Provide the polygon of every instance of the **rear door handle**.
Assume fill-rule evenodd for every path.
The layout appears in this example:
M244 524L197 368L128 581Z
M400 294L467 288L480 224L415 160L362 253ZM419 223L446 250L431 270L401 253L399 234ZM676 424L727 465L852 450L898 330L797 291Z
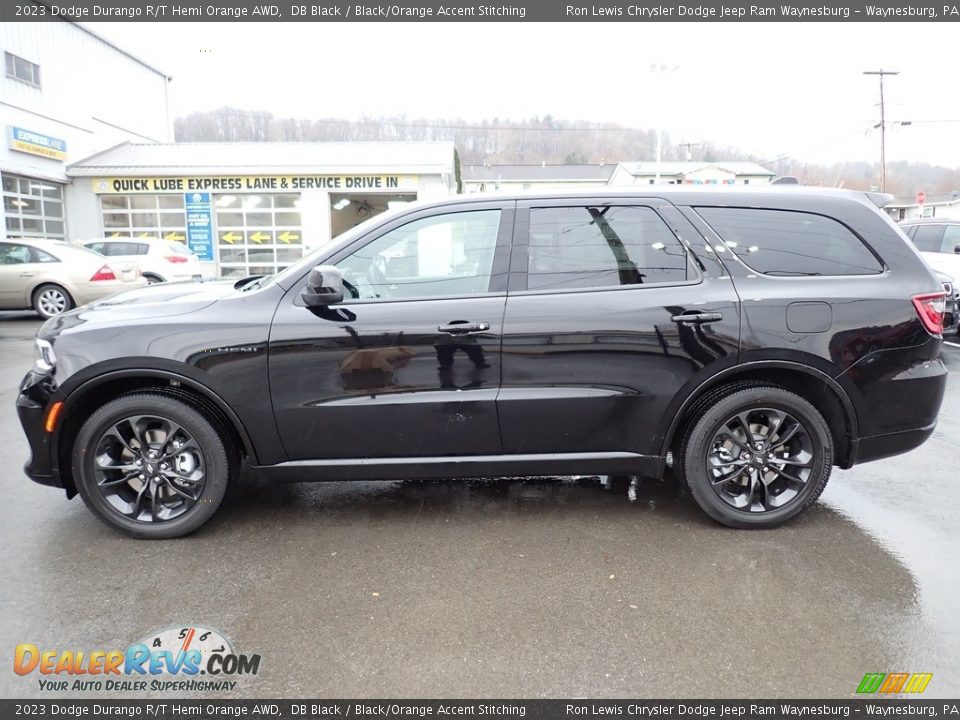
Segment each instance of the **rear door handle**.
M486 322L453 321L452 322L438 326L438 332L445 333L452 335L461 335L490 330L490 324Z
M20 272L20 277L27 278L32 277L36 274L33 272L22 272L21 274Z
M674 322L688 324L699 324L717 322L723 320L723 315L718 312L706 312L694 311L672 316L671 319Z

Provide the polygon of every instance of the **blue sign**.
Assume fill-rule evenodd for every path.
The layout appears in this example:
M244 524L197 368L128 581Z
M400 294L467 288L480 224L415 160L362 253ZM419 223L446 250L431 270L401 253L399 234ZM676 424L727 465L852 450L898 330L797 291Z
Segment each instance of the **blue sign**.
M193 192L184 194L186 217L186 223L187 243L190 249L195 252L200 260L207 261L214 260L212 224L212 217L210 193L201 193Z
M30 130L10 125L9 147L14 150L55 159L62 160L66 157L67 144L63 139L52 137Z

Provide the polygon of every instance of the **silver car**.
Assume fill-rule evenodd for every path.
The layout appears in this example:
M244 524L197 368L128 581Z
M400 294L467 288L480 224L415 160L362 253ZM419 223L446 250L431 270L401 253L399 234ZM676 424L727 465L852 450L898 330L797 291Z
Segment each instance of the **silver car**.
M0 310L34 309L44 318L52 317L72 308L124 290L145 286L147 282L141 275L137 265L131 262L108 263L104 257L88 249L65 242L35 239L0 240Z

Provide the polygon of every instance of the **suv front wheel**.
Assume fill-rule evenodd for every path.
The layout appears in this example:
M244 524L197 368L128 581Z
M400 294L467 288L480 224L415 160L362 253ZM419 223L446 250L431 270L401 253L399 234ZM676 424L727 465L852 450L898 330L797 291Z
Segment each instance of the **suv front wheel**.
M802 397L779 387L750 384L706 403L699 421L692 424L681 445L681 472L696 502L712 518L725 525L738 528L767 528L774 527L797 515L815 502L824 490L832 470L833 450L831 432L819 411Z
M134 537L161 539L186 535L203 525L218 509L224 497L229 477L230 467L222 437L211 423L193 408L177 399L157 394L130 394L107 403L92 414L82 427L77 437L73 457L73 473L79 493L88 507L105 523Z

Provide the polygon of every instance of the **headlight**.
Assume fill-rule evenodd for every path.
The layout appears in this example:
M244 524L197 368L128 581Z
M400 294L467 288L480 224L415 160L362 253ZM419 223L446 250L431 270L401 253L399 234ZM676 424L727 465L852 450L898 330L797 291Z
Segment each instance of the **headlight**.
M35 359L34 370L39 373L46 374L52 372L56 364L56 356L52 344L48 341L37 338L35 340Z

